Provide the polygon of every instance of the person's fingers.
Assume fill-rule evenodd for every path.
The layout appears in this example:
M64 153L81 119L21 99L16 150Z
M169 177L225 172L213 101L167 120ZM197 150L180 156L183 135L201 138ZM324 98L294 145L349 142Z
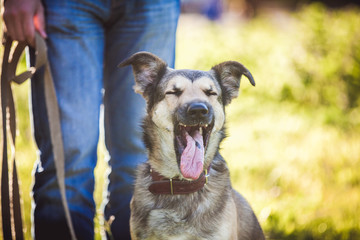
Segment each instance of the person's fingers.
M13 37L12 35L10 36L14 39L13 40L21 41L25 41L25 37L23 31L22 25L21 23L21 19L19 18L15 18L13 21L13 27L14 33Z
M35 29L38 31L43 38L47 38L47 36L45 28L45 21L44 10L42 5L41 5L38 7L33 20L34 20Z
M22 32L24 36L24 39L30 46L35 47L35 29L32 17L30 14L26 14L22 16Z
M19 29L17 29L18 23L17 23L19 19L16 18L16 13L12 11L7 11L5 10L3 17L6 26L7 32L7 33L12 39L17 40L18 40L20 33L19 34Z
M46 38L47 38L47 35L45 29L45 22L44 15L35 15L34 17L35 29L39 32L41 37Z
M38 31L43 38L46 38L47 36L45 29L45 19L43 6L39 0L25 1L16 1L7 1L5 4L3 16L8 35L14 40L21 41L26 41L30 46L35 46L35 30Z
M6 21L4 17L5 27L4 25L4 30L7 34L9 36L12 38L14 38L13 36L15 35L14 28L12 27L8 28L8 27L10 24L11 23L6 23Z

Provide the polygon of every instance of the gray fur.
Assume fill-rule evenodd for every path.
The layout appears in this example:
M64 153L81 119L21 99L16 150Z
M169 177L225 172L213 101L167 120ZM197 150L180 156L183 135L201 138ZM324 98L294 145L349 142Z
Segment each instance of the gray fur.
M163 61L150 53L141 52L124 61L121 66L132 64L138 92L144 96L148 105L148 113L143 122L144 140L147 147L149 157L147 162L138 166L134 193L131 203L131 214L130 225L132 239L162 239L215 240L232 239L245 240L249 239L260 240L265 239L255 214L246 200L232 188L227 164L219 153L219 144L224 137L224 106L230 103L231 99L237 96L241 75L245 74L254 85L255 83L250 73L245 67L236 62L226 62L218 65L208 72L189 70L176 70L167 68ZM179 168L178 157L175 153L174 138L175 133L162 126L162 122L156 116L160 111L163 116L187 113L177 112L182 106L172 106L176 103L181 102L186 103L197 100L205 101L213 112L214 129L211 133L209 142L206 147L204 169L210 167L208 183L200 190L194 193L179 195L153 195L148 189L151 183L150 168L155 169L162 175L169 178L183 178ZM172 90L177 87L168 85L171 81L175 85L182 81L183 85L194 87L196 81L202 81L211 85L218 96L213 96L198 90L199 96L189 95L183 98L181 96L187 89L180 89L179 96L167 96L166 89ZM170 125L175 125L176 121L164 117L164 121ZM179 98L167 105L163 103L175 98ZM187 84L185 79L190 80L192 85ZM169 126L171 130L178 126Z

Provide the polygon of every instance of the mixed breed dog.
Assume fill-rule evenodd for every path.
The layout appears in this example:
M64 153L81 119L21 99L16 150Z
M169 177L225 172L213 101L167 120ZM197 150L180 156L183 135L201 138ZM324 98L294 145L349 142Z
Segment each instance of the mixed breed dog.
M130 230L132 239L155 239L159 240L184 239L228 240L265 239L263 232L253 211L245 198L232 188L227 164L219 152L219 145L225 136L225 107L238 95L241 75L245 75L252 85L256 85L252 75L243 65L235 61L229 61L218 64L209 71L187 70L176 70L168 67L166 63L158 57L148 52L139 52L122 62L120 68L131 64L135 78L135 91L143 96L147 103L147 114L143 121L144 141L148 151L148 161L137 168L135 188L131 204Z

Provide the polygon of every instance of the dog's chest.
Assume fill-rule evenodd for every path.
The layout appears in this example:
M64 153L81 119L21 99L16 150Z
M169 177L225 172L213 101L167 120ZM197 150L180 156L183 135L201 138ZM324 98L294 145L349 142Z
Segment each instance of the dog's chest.
M160 209L153 209L149 214L148 218L148 222L149 232L151 237L148 239L156 239L179 240L207 240L212 239L216 240L223 239L233 239L231 236L230 238L232 225L236 225L232 217L218 216L220 218L219 220L224 217L223 221L219 221L219 226L212 229L212 233L208 232L206 237L204 237L204 232L198 232L201 228L200 225L205 224L200 222L202 218L195 218L190 221L184 218L179 211Z
M195 217L190 220L185 217L186 213L178 210L166 209L154 209L150 211L147 221L149 229L151 234L154 239L184 240L202 240L209 239L201 237L202 234L199 231L198 225L200 220Z
M154 209L150 211L148 218L148 225L149 229L153 236L159 239L183 240L188 239L201 239L203 238L194 237L196 234L195 230L184 217L182 213L174 210L164 209Z

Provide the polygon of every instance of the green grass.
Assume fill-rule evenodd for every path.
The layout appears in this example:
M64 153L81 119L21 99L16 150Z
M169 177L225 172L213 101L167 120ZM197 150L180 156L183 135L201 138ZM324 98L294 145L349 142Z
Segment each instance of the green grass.
M252 205L269 239L360 239L360 225L357 215L360 211L360 130L360 119L359 98L352 95L352 90L357 93L360 80L358 76L360 44L357 37L360 31L355 25L360 23L359 10L353 9L342 11L328 11L320 5L314 4L294 14L262 15L255 19L241 22L225 21L219 24L196 20L190 17L182 19L179 32L177 68L196 68L205 70L224 60L236 60L242 62L254 75L257 84L255 89L244 78L241 85L242 91L239 97L226 109L228 118L228 138L223 142L221 151L229 164L234 187L245 195Z
M330 11L316 4L305 8L296 13L266 14L250 20L225 20L219 23L212 23L197 16L183 16L179 23L176 68L190 68L207 70L216 64L228 60L235 60L244 64L253 73L257 86L252 88L245 77L241 84L241 95L226 109L227 117L228 136L221 146L221 152L229 164L233 186L247 198L253 207L269 239L360 239L360 223L358 215L360 211L360 77L360 27L360 11L356 9ZM14 86L16 101L19 131L17 139L17 164L19 168L27 239L30 239L30 227L31 201L30 193L32 178L31 173L36 156L36 152L29 123L28 100L29 84L22 86ZM95 195L96 203L100 206L105 177L106 165L103 160L105 153L103 145L99 149L100 161L95 172L97 181ZM100 239L100 224L101 210L96 218L96 237Z

